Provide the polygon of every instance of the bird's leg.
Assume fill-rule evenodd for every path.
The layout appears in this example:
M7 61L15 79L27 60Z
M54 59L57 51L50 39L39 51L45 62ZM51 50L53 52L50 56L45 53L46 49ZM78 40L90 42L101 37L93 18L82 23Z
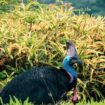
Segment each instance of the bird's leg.
M76 87L74 87L73 92L72 101L74 104L75 105L78 101L78 92Z

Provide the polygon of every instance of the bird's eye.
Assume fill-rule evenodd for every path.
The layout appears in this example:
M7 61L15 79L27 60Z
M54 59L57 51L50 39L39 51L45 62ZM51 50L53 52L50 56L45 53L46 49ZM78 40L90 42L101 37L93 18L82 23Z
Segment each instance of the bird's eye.
M69 59L66 58L65 60L67 61Z

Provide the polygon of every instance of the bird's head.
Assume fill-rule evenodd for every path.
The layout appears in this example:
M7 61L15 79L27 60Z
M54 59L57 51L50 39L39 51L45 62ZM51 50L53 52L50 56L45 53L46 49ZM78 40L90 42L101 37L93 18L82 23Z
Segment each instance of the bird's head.
M76 49L75 45L71 42L73 41L71 41L70 40L66 42L66 44L67 52L65 57L63 61L63 64L67 64L73 66L75 64L77 64L81 70L83 66L83 65L82 61L79 59Z

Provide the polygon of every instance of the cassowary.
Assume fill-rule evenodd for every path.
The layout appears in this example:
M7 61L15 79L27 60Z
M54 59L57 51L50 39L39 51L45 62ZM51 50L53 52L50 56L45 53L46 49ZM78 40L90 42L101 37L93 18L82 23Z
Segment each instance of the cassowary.
M28 98L30 99L28 100L36 105L45 104L47 104L46 105L50 103L54 104L61 99L65 98L66 97L66 93L72 89L73 88L74 88L73 93L74 93L72 99L75 103L77 100L77 92L76 88L77 80L77 73L73 68L72 64L77 62L77 63L81 65L81 62L80 62L77 54L76 51L75 47L71 41L68 41L66 45L67 47L67 53L63 61L63 67L60 69L58 69L54 67L48 65L41 67L37 67L32 70L28 71L25 72L17 76L5 86L0 94L0 96L2 99L4 104L7 103L9 103L10 99L10 95L14 100L14 96L23 102Z

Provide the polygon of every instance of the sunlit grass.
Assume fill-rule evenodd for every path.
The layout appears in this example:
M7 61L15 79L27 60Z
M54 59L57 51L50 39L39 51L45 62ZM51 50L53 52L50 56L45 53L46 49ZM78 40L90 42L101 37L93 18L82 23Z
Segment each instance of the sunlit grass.
M84 95L91 96L91 93L94 93L95 96L100 98L104 98L103 96L105 93L104 88L105 90L105 21L104 17L95 17L85 14L80 15L78 16L73 14L72 9L71 11L70 7L65 7L64 5L60 6L59 7L55 5L41 6L38 4L39 8L32 11L30 11L31 5L29 4L23 8L19 7L21 6L17 6L14 10L9 13L2 13L0 16L0 65L1 67L5 65L5 66L0 73L0 80L1 78L0 84L2 88L7 82L11 80L16 73L19 73L24 71L34 66L38 65L39 62L49 64L58 67L62 66L62 61L65 54L65 42L68 40L72 40L76 46L80 58L84 63L83 70L77 70L78 72L78 88L80 92L81 97L84 97Z
M29 102L29 99L26 99L23 103L19 100L16 98L15 98L14 102L11 98L10 103L6 104L7 105L35 105L33 103ZM105 101L95 102L92 100L90 102L82 101L77 103L76 105L104 105L105 103ZM54 104L56 105L75 105L70 101L61 101L56 103ZM3 102L2 105L4 105ZM53 104L48 104L51 105ZM44 105L43 103L42 105Z

